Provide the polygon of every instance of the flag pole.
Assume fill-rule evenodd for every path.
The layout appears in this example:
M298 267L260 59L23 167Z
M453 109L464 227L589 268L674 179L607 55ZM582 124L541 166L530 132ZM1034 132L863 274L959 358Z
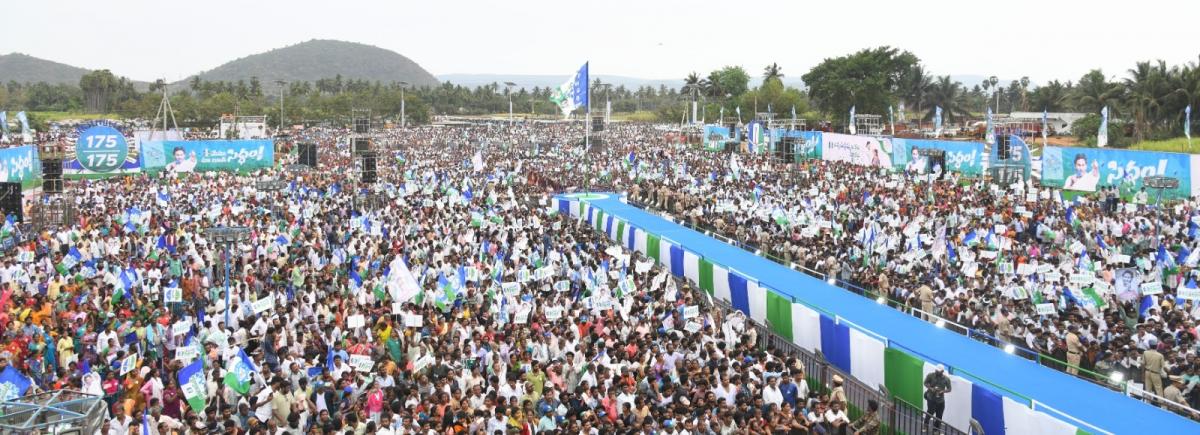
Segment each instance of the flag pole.
M585 126L585 152L588 156L588 167L584 170L588 174L585 180L585 194L590 194L590 166L591 162L590 139L591 106L590 91L590 62L585 64L587 75L584 79L587 104L584 126Z

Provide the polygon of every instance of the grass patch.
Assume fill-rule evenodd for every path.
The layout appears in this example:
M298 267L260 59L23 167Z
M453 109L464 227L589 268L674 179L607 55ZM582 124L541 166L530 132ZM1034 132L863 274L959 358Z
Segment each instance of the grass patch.
M71 112L47 111L39 111L37 112L31 112L34 118L40 121L51 122L56 122L66 120L88 120L111 119L116 120L125 118L115 113L93 113Z
M1153 141L1144 141L1131 146L1130 149L1137 150L1170 152L1185 153L1200 153L1200 141L1194 141L1192 147L1188 147L1188 141L1186 137L1177 137L1172 139Z

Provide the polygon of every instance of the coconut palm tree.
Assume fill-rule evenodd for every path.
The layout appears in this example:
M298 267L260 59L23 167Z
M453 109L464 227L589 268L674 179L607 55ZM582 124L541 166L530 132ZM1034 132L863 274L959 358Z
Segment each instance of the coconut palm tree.
M1020 80L1021 97L1022 105L1022 110L1028 110L1027 92L1030 80L1027 76L1023 76Z
M1120 109L1120 103L1124 87L1117 83L1107 82L1101 70L1092 70L1081 77L1071 96L1076 110L1091 113L1098 112L1104 107L1108 105L1110 116L1115 116Z
M1053 112L1063 110L1065 104L1069 99L1069 94L1066 87L1056 79L1043 86L1038 87L1033 90L1032 95L1033 106L1035 110L1039 109Z
M681 88L680 93L683 94L690 94L694 92L700 92L702 89L702 80L696 72L691 72L685 79L685 85Z
M965 101L959 97L963 91L961 82L952 81L949 75L937 77L927 92L925 104L928 109L923 119L932 119L935 114L935 107L941 106L943 113L943 119L947 122L956 122L961 121L970 116L969 110L961 104Z
M772 79L779 79L781 80L785 75L781 72L782 68L773 62L773 63L764 68L764 83Z
M1131 110L1134 123L1134 136L1136 141L1143 141L1148 136L1158 120L1158 115L1163 106L1164 99L1169 96L1168 72L1165 62L1160 60L1156 65L1149 62L1138 62L1133 69L1129 70L1130 77L1125 80L1124 84L1126 95L1126 102Z
M907 104L916 108L917 113L921 112L927 95L932 85L932 78L927 74L922 66L918 64L913 66L904 77L900 85L900 96Z

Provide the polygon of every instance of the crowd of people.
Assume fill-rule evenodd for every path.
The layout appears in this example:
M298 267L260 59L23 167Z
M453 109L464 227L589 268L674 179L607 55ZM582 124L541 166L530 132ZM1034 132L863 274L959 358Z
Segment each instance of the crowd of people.
M576 219L556 213L550 198L556 192L587 188L627 189L640 184L625 152L584 148L577 127L551 126L424 127L376 133L376 149L384 154L375 183L361 181L343 131L307 131L295 139L321 143L319 167L297 172L285 154L277 168L251 173L150 174L70 183L78 216L60 227L45 229L4 256L2 268L0 378L6 397L70 388L104 397L103 434L246 433L250 434L575 433L761 434L876 433L880 425L874 402L851 412L838 377L829 385L811 383L799 359L760 346L758 332L743 315L708 307L706 294L672 277L651 260L615 244ZM642 160L691 152L665 142L653 127L616 128L608 140L643 154ZM240 240L218 244L212 230L242 227ZM261 188L263 180L279 181L278 189Z
M1200 208L1194 199L1151 206L1142 194L1129 203L1121 203L1113 192L1090 197L1025 183L1003 186L957 176L891 172L844 163L815 160L786 164L766 155L711 156L687 147L668 147L659 155L645 156L639 151L627 159L651 158L651 164L634 164L633 185L628 188L631 200L759 250L786 264L795 264L858 292L887 298L891 305L930 320L943 319L972 330L972 336L1002 347L1010 343L1025 356L1042 355L1043 364L1101 382L1131 381L1134 390L1152 393L1155 402L1174 401L1168 408L1194 417L1200 406L1200 344L1196 328L1200 306L1191 290L1196 288Z

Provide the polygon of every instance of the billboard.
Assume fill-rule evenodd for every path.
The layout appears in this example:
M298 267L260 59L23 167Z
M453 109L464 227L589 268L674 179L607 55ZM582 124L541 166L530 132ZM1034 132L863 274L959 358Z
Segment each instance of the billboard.
M868 136L861 136L830 133L823 133L820 145L820 151L822 159L828 161L842 161L864 166L881 167L891 167L893 159L891 139Z
M3 174L0 181L7 182L22 183L22 190L36 187L41 175L40 161L38 157L37 148L31 144L22 146L0 149L0 173Z
M66 147L67 154L64 158L63 175L68 178L85 178L136 173L141 171L136 143L131 144L119 130L103 123L84 124L78 128L79 134L74 147Z
M731 140L728 127L716 125L705 125L703 129L703 137L702 139L703 147L708 150L722 150L726 142Z
M980 176L984 171L984 159L985 149L983 143L958 141L893 138L891 142L893 147L892 164L898 170L920 173L926 170L924 159L918 154L920 149L937 149L945 152L946 170L973 176Z
M203 140L199 141L155 141L142 144L142 168L147 171L155 172L164 170L174 173L181 173L211 171L248 171L272 166L274 146L272 140Z
M1167 176L1179 179L1179 188L1162 191L1163 198L1177 199L1191 196L1191 159L1189 155L1176 153L1089 148L1072 148L1048 146L1043 150L1041 180L1044 186L1059 188L1066 190L1092 192L1101 187L1120 187L1123 192L1137 191L1142 188L1142 180L1149 176Z

